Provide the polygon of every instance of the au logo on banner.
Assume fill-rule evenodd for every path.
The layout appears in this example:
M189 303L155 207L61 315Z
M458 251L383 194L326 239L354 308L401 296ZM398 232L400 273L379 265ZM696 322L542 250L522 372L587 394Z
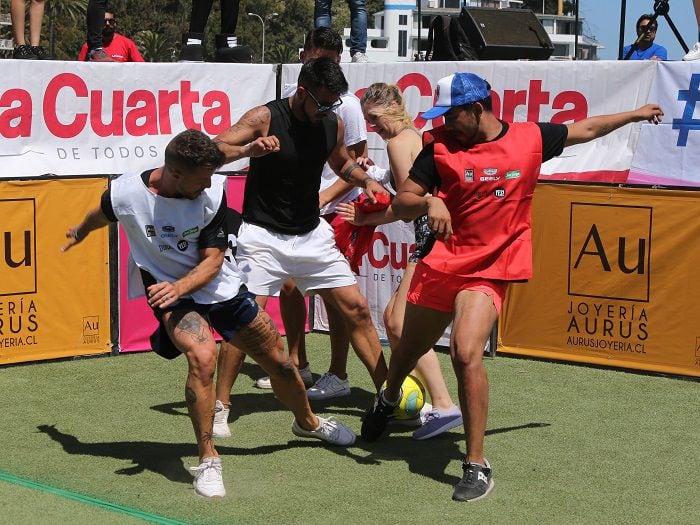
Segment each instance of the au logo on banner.
M645 302L649 302L650 262L652 231L652 208L643 206L602 205L597 204L572 202L570 212L569 262L568 290L569 295Z
M0 217L2 217L2 224L0 231L1 258L0 263L0 296L36 293L37 289L36 284L36 218L35 201L32 197L27 199L0 199Z

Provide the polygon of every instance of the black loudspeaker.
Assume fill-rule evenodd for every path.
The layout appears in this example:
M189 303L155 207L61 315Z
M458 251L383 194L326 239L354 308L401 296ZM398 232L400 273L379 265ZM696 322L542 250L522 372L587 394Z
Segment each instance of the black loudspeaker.
M481 60L513 60L518 59L547 60L553 52L553 46L549 37L542 25L533 12L527 9L462 8L459 20L466 34Z

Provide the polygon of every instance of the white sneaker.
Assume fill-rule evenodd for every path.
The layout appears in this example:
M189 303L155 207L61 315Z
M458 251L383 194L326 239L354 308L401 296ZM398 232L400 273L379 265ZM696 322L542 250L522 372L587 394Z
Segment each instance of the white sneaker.
M230 409L225 407L220 400L216 400L215 407L213 426L212 436L216 438L226 438L232 436L228 424L228 418Z
M700 42L697 42L682 59L682 60L686 61L690 61L699 60L700 58Z
M312 373L310 369L310 364L308 364L303 368L299 368L298 371L304 384L304 388L308 388L314 384ZM270 378L268 377L262 377L255 382L255 387L262 389L272 389Z
M351 60L352 63L367 63L370 61L369 60L366 54L361 52L356 52L356 53L352 55Z
M319 427L314 430L308 430L304 429L294 420L292 427L292 432L296 435L302 437L308 437L320 439L334 445L347 446L354 444L356 439L354 432L346 426L330 417L326 419L317 416L319 420Z
M311 388L307 389L307 398L311 400L332 399L331 398L347 396L351 393L348 379L342 380L330 372L326 372Z
M222 465L220 457L209 457L203 459L201 463L196 467L191 467L190 470L196 473L193 485L196 494L200 496L212 498L219 498L224 497L226 493L222 477Z

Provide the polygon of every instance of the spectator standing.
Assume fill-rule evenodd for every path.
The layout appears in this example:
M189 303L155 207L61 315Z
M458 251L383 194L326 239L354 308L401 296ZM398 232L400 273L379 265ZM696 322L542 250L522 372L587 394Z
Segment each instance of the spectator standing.
M347 0L351 16L351 23L350 46L351 61L355 63L364 63L368 62L368 58L366 54L367 36L367 17L366 4L365 0ZM315 0L314 19L316 28L321 27L330 27L332 22L331 12L332 0Z
M102 47L102 32L107 4L107 0L88 0L86 17L87 37L87 52L84 60L95 62L113 62L114 60L106 53Z
M215 35L216 52L215 57L215 62L251 62L252 54L248 48L236 49L243 47L237 45L236 31L239 12L239 0L221 0L221 32ZM193 0L189 27L189 31L183 35L180 60L190 62L201 62L205 60L207 55L204 40L204 32L213 4L213 0Z
M638 19L636 25L637 35L642 37L638 44L638 47L630 54L629 60L658 60L662 61L667 60L667 52L666 48L654 42L658 28L658 24L651 14L643 14ZM623 53L623 57L626 57L633 45L624 46Z
M10 13L14 37L16 45L13 54L13 59L28 59L32 60L49 58L47 51L40 45L41 31L45 5L44 0L31 0L29 8L29 44L25 38L25 0L11 0L10 5Z
M689 51L682 59L686 61L700 60L700 40L694 44L694 45ZM700 33L700 0L693 0L693 5L697 23L698 32Z
M106 8L104 18L104 25L102 31L102 49L114 62L144 62L136 44L130 39L116 32L117 20L113 11ZM88 53L88 43L86 42L82 47L79 55L78 60L85 61Z

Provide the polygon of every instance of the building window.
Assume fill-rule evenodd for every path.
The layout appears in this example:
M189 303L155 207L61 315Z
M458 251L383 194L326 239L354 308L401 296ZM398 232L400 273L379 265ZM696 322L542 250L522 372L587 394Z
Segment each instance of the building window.
M406 26L407 24L407 15L399 15L399 25L402 26Z
M380 16L379 18L380 28L382 30L384 30L384 16Z
M403 57L407 57L407 31L403 30L399 30L398 47L398 56Z
M429 29L431 22L431 21L433 17L429 15L423 15L421 18L421 27L425 29Z

